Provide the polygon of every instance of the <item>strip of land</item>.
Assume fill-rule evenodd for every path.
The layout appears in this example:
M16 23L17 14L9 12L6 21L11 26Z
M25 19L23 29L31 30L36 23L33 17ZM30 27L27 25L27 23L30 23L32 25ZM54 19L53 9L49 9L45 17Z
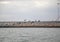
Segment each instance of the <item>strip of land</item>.
M0 22L0 28L18 28L23 27L21 28L25 27L23 28L28 27L34 27L32 28L38 27L38 28L42 27L46 28L44 27L55 28L60 28L60 21L31 21L23 22L25 21L21 22Z

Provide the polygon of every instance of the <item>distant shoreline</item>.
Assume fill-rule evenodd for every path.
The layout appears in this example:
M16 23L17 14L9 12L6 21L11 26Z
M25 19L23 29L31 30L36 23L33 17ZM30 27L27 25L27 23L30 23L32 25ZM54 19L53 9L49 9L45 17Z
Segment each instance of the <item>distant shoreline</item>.
M34 21L24 22L26 21L22 22L0 22L0 28L8 28L12 27L10 28L14 27L15 29L15 27L19 28L24 27L30 27L28 28L32 27L35 28L33 27L38 27L38 28L42 27L47 28L45 27L54 28L60 28L60 21L36 21L38 22Z
M60 26L0 26L0 28L60 28Z

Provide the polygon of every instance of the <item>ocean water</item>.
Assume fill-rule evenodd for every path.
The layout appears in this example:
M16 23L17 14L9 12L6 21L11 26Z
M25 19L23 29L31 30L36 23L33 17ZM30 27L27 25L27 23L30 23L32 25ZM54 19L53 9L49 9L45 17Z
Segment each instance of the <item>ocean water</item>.
M60 42L60 28L0 28L0 42Z

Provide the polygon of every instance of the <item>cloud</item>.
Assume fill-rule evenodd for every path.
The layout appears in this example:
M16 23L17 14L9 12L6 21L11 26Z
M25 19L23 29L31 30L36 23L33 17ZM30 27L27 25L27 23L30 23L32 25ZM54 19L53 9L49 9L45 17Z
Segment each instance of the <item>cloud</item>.
M47 8L55 6L51 4L53 2L50 3L49 1L45 0L46 1L42 0L37 0L33 1L35 0L29 1L31 0L25 1L20 1L22 0L18 1L0 1L0 4L4 5L3 9L4 8L11 9L9 8L13 9L11 8L23 11L25 11L25 12L31 9L38 9L36 8L42 9ZM1 5L1 7L2 7L2 6Z
M0 1L0 7L1 5L0 12L1 10L0 15L0 20L18 20L18 18L23 19L23 20L26 19L33 19L31 20L36 19L47 20L51 20L56 18L57 13L56 9L58 8L56 6L57 0L14 0L16 1L12 0L13 1L9 0L8 1L6 0L2 1ZM9 18L11 19L8 19Z
M9 4L11 2L7 1L0 1L0 4Z
M52 5L51 3L53 2L50 3L49 1L45 0L46 1L42 0L43 1L39 0L37 0L33 1L35 0L29 1L23 1L19 0L21 1L0 1L0 4L6 4L13 5L14 7L14 5L18 7L18 6L22 8L22 7L26 7L24 8L29 7L45 7L51 4Z

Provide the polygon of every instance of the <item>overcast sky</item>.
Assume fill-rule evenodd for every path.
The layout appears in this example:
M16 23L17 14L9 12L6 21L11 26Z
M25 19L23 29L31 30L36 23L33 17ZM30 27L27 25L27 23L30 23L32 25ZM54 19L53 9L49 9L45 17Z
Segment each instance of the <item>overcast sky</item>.
M55 0L0 0L0 21L21 21L22 20L23 22L24 19L29 20L36 20L47 21L51 21L51 20L55 21L56 20L58 15L57 12L57 2L59 1Z

